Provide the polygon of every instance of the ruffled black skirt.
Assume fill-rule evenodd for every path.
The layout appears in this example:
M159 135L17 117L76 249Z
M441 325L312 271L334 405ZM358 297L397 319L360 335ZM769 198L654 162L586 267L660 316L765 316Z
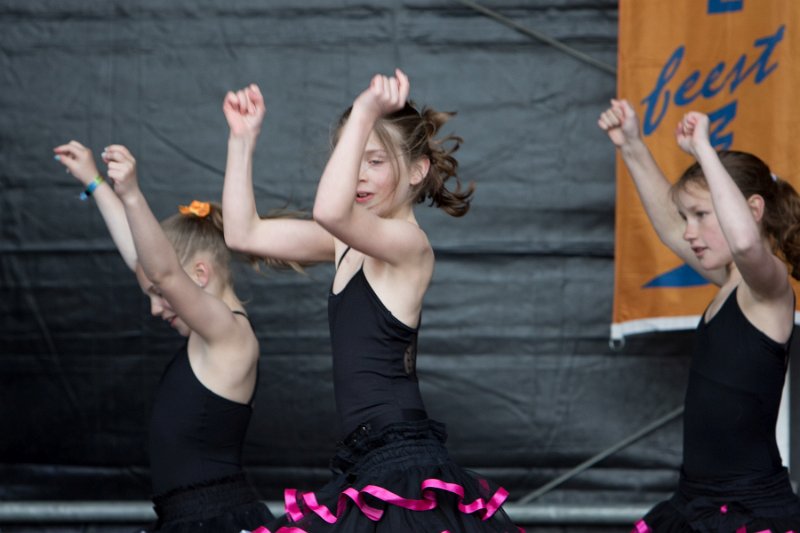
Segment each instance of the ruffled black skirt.
M772 475L713 482L708 481L690 480L682 472L678 490L669 500L657 504L643 519L636 523L632 533L682 533L686 532L709 533L775 533L800 532L800 500L792 490L786 468Z
M155 497L153 501L158 520L149 533L194 533L198 532L219 533L239 533L243 530L249 531L275 519L266 506L262 503L254 489L247 481L244 472L233 476L211 480L202 484L179 488Z
M485 532L516 533L522 531L510 521L501 506L509 494L502 488L482 477L464 470L451 461L444 445L446 435L443 423L427 420L391 424L376 432L367 424L361 426L339 445L338 451L331 463L336 477L319 491L304 493L291 489L285 491L286 515L258 529L253 533L306 533L329 532L364 533L382 532L481 533Z

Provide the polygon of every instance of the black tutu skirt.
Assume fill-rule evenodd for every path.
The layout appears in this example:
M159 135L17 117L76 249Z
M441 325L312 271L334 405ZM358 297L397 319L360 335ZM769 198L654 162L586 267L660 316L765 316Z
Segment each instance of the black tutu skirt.
M659 503L641 520L635 524L632 533L677 533L681 532L714 533L777 533L800 532L800 500L792 490L786 468L772 475L714 482L690 480L682 472L678 490L669 500Z
M446 435L443 423L426 420L393 423L376 432L372 431L369 424L362 425L341 443L331 465L335 474L334 479L319 491L305 493L290 489L285 490L286 515L252 533L306 533L329 532L365 533L369 532L462 533L518 533L522 530L512 523L501 507L508 495L505 490L486 479L464 470L451 461L444 446Z
M158 520L152 528L147 530L150 533L194 533L198 532L219 533L239 533L244 530L249 531L267 522L274 520L274 517L247 480L243 472L233 476L211 480L200 484L176 489L155 497L153 501Z

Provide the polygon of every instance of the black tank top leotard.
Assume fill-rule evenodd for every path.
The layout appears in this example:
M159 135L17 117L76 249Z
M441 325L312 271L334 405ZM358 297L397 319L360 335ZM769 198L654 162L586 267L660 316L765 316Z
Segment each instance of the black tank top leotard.
M252 405L257 387L258 376L250 403L243 404L221 397L204 386L196 377L190 365L186 343L173 358L164 370L156 395L150 426L150 452L151 474L154 494L159 495L180 487L192 486L216 479L237 474L241 471L241 455L243 443L252 412ZM241 312L233 311L244 316Z
M411 328L396 318L383 304L373 290L363 273L363 262L355 275L338 294L330 293L328 311L332 346L335 399L343 435L348 435L361 424L370 423L376 430L390 423L427 418L415 371L418 328ZM347 247L339 262L349 250Z
M775 429L787 365L788 345L774 341L750 323L739 307L734 289L713 318L707 324L702 316L696 335L688 386L685 399L683 465L684 474L695 479L727 479L745 476L770 475L781 469L782 464L775 436Z

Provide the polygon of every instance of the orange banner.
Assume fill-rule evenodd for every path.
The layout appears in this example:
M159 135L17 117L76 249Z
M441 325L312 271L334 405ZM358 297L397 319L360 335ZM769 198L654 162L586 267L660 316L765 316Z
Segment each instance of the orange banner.
M718 149L733 149L751 152L765 160L775 174L799 187L800 139L800 41L800 0L619 0L619 43L618 96L629 100L639 116L642 135L668 179L674 181L694 161L677 147L674 132L677 123L686 112L694 109L710 115L712 144ZM649 331L694 328L715 290L660 242L646 216L626 168L618 156L615 258L615 291L611 339L622 339L625 335Z

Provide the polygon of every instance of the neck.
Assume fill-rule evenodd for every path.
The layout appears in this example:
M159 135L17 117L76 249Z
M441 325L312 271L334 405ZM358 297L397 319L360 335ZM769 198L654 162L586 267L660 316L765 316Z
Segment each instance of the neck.
M727 278L723 285L728 285L732 283L738 284L741 279L741 276L739 272L735 262L731 261L726 267Z
M243 305L235 293L232 287L228 286L223 289L221 294L216 295L233 311L244 311L244 307Z
M416 220L413 208L410 204L403 204L395 211L387 217L392 219L409 221L416 224Z

